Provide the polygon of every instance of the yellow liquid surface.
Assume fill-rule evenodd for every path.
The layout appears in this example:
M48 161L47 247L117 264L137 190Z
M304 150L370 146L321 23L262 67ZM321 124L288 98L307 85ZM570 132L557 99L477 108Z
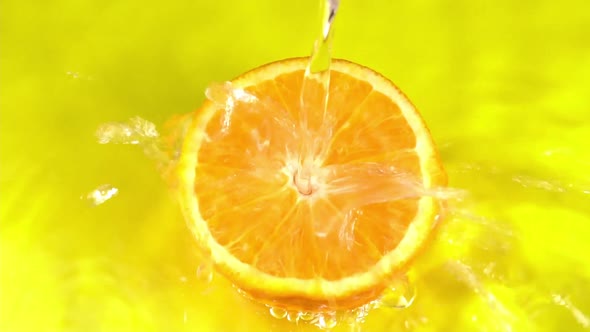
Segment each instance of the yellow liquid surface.
M137 145L99 145L93 133L100 124L140 116L161 126L170 116L195 110L204 99L204 91L210 82L228 80L247 70L277 59L308 55L317 30L317 3L313 1L151 1L5 0L1 2L0 143L0 331L315 331L316 327L275 319L263 308L239 295L223 277L215 274L211 283L200 264L195 245L176 204L154 167ZM393 80L420 109L439 147L453 187L467 190L469 197L452 210L456 216L448 219L433 246L416 263L410 274L417 295L413 304L405 310L383 308L372 311L362 325L339 324L336 331L582 331L590 329L590 111L590 15L590 3L584 0L546 1L342 1L335 32L334 56L369 66ZM118 194L98 207L81 198L105 183L118 189Z

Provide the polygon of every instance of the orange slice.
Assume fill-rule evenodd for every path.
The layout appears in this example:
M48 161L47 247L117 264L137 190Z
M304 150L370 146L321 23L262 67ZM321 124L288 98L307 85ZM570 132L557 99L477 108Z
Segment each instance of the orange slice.
M420 115L404 95L389 80L369 69L344 60L332 60L328 103L324 104L324 85L313 79L304 80L308 58L297 58L272 63L253 70L235 79L223 89L212 91L212 96L194 116L185 136L177 171L181 199L186 218L200 247L207 252L217 270L248 295L265 304L287 309L319 312L357 307L376 299L393 279L406 269L408 264L427 242L439 214L439 203L427 190L446 185L446 178L429 132Z

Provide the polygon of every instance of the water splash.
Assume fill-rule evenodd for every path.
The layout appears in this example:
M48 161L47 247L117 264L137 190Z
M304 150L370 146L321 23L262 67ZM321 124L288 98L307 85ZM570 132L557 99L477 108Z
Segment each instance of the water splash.
M451 200L461 200L467 196L467 191L457 188L443 187L425 188L421 180L413 174L399 169L395 166L395 162L387 163L381 163L366 162L365 163L334 165L323 167L320 171L325 183L325 194L336 197L345 197L351 195L355 195L354 205L346 208L348 210L368 205L390 201L428 196L446 201Z
M368 205L403 199L430 196L445 202L462 200L467 194L464 190L444 187L426 188L416 176L395 167L396 163L392 160L391 164L360 162L355 164L326 166L312 172L325 180L324 195L337 196L339 200L349 204L338 207L350 212L350 222L344 222L346 227L339 229L339 237L348 249L354 241L354 210ZM223 132L231 134L233 130L240 130L235 119L242 112L267 112L273 108L270 100L243 90L228 82L210 85L206 92L207 98L219 109L220 121L205 133L204 142L212 144L223 141ZM276 306L266 308L269 315L277 319L284 319L289 322L310 324L327 330L341 322L345 322L357 330L372 309L378 306L375 302L343 312L325 312L317 313L292 311ZM246 150L235 151L236 155L242 156L248 159L251 170L247 169L248 175L264 178L268 177L269 172L260 172L256 158L257 153L267 157L272 143L264 143L273 136L260 135L265 124L260 122L255 128L244 133L245 137L256 143ZM403 309L407 308L413 303L415 296L414 286L406 280L401 279L392 285L379 302L381 307ZM233 173L224 180L223 190L232 191L232 188L244 188L238 177ZM283 123L285 129L290 127L285 124L290 119L279 117L279 122L273 115L263 119L272 123ZM294 178L299 166L287 164L284 170L291 175L287 180ZM333 224L323 223L323 229L315 229L317 236L334 230L327 228ZM308 195L311 201L322 196L322 191ZM233 153L232 146L223 146L225 153ZM233 248L235 242L227 245ZM346 199L347 194L351 199Z
M88 329L88 321L98 322L99 316L94 316L98 313L106 313L117 322L117 327L127 331L138 327L137 322L151 316L149 307L146 303L138 302L139 290L130 285L147 284L150 280L150 276L138 269L134 262L124 261L114 264L111 257L81 256L75 260L60 267L60 275L62 286L60 294L65 302L71 305L72 310L68 310L62 318L61 329L71 331L83 331ZM90 297L94 301L87 301Z
M102 204L116 196L119 192L118 188L115 187L109 184L104 184L99 186L85 195L80 198L90 201L92 205L97 206Z
M488 305L492 313L496 314L497 322L497 327L502 331L510 332L514 330L513 325L517 320L508 308L491 292L484 285L473 270L472 267L460 261L449 261L445 266L448 271L454 275L457 280L463 283L472 290L475 294L479 296L482 301Z
M77 71L69 70L71 71L66 71L65 73L67 77L73 80L81 80L90 81L94 80L93 76L83 74Z
M208 86L205 92L207 99L213 102L216 106L221 108L224 110L224 114L222 118L222 126L221 133L225 134L231 129L233 113L237 102L252 103L257 101L257 98L253 95L240 88L236 87L230 82L225 82L223 83L213 83Z
M197 267L196 273L197 279L206 283L211 283L213 279L214 273L214 269L212 264L210 263L203 263Z
M326 329L328 330L333 328L337 325L338 321L336 315L336 313L323 313L325 314L320 314L311 322L316 326L321 329Z
M330 48L331 28L338 5L338 1L327 1L327 23L323 26L321 38L317 41L305 74L303 87L301 93L301 133L303 140L298 166L305 170L313 166L313 160L305 156L322 149L317 147L318 142L313 137L315 129L323 137L329 137L330 133L327 126L326 111L329 94L331 52ZM380 191L364 183L361 192L366 192L365 199L360 204L378 204L385 197L399 199L413 197L431 196L444 200L454 197L461 200L465 193L459 190L443 188L424 188L417 182L413 182L405 174L388 172L386 168L381 168L382 173L377 172L376 178L380 177L389 181L397 181L395 185L387 186L383 182L375 181L381 185ZM504 304L482 284L470 263L457 261L450 263L449 268L485 302L493 312L498 313L501 330L511 331L513 318ZM260 101L257 97L235 87L229 82L210 86L206 93L208 99L225 111L222 121L222 132L227 132L233 127L232 118L236 103L241 102L250 103ZM295 312L289 311L272 306L269 310L271 316L293 322L308 321L323 329L329 329L336 325L338 315ZM415 291L411 286L407 287L392 285L381 298L380 303L382 307L399 308L408 308L414 301ZM324 87L322 125L318 128L310 128L309 118L312 110L307 107L305 102L310 91L311 82L318 83ZM512 181L524 187L564 193L569 187L519 175L512 177ZM345 184L346 177L340 177L333 185L331 194L359 193L359 187L350 187ZM565 301L563 297L556 297L555 303L570 310L582 325L587 324L587 318L569 302ZM309 193L311 185L310 172L301 171L293 173L300 183L307 183L309 187L303 187L302 192ZM466 219L488 225L493 225L495 221L478 217L471 213ZM494 275L495 262L490 262L484 269L484 275ZM349 313L350 317L365 317L371 307L356 310L361 314L355 315ZM455 210L451 209L453 216L465 216L471 212L465 210ZM392 192L386 191L400 187L408 190ZM412 326L407 319L404 323L408 331ZM347 242L354 241L351 237L343 236ZM263 148L268 145L262 140L259 145ZM457 241L457 246L466 246L463 242ZM581 189L582 193L589 193L588 189ZM473 320L477 321L478 317L473 315ZM492 227L502 228L501 224ZM424 316L421 322L428 319ZM356 208L351 205L350 210ZM357 318L350 319L357 322ZM365 164L362 169L367 169ZM404 182L401 186L400 180Z
M309 312L300 312L299 315L299 319L306 322L311 321L314 319L315 315L313 313Z
M136 145L154 141L160 136L154 124L140 117L134 117L125 122L117 122L107 123L100 125L96 132L96 136L99 144L129 144Z
M298 323L300 318L300 312L298 311L288 311L286 317L288 321L294 323Z
M590 195L590 184L583 184L567 182L560 181L556 179L544 179L532 176L526 175L522 175L518 174L512 176L512 181L520 185L525 188L538 189L549 192L563 193L567 192L571 192L580 193L586 195Z
M508 172L497 166L492 166L476 163L463 163L458 165L454 171L454 172L462 174L467 173L475 173L483 175L494 176L504 180L513 182L523 188L539 190L547 192L564 193L573 193L586 195L590 195L590 183L582 181L575 182L567 181L557 178L543 177L527 174L512 172Z
M381 297L377 302L378 306L387 308L404 309L408 308L413 302L416 296L416 292L415 285L411 282L407 276L406 276L395 279L390 285L389 288L384 291Z
M234 84L230 82L225 82L221 83L215 82L209 85L206 89L205 94L208 100L209 100L224 108L228 108L232 109L236 101L251 103L258 101L257 97L241 88L234 86Z
M290 322L298 324L303 323L315 326L322 330L330 330L336 327L340 322L344 322L351 326L359 326L363 322L369 311L375 307L374 303L370 303L355 309L344 311L309 312L303 311L287 310L280 307L268 306L268 311L271 316L276 319L285 319Z
M179 134L167 133L165 137L162 137L157 129L155 124L138 116L130 118L127 122L112 122L101 124L96 130L95 135L99 144L111 144L134 145L140 146L143 150L145 156L155 162L163 177L168 178L167 174L170 169L170 167L177 158L180 150L178 139L181 132L187 127L183 125L185 117L175 122L176 125L173 130Z

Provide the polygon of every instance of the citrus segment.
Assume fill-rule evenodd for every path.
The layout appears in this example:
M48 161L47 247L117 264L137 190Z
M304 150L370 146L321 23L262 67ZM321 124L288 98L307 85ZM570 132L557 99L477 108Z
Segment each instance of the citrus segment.
M304 76L308 59L300 58L276 62L251 71L231 82L231 91L221 100L207 101L195 115L185 139L178 170L182 201L188 222L200 246L209 253L217 269L248 294L265 303L285 308L318 311L358 306L375 299L393 278L401 272L426 242L431 229L435 226L439 207L437 200L428 194L428 189L446 184L446 179L429 133L417 111L392 83L369 69L343 60L334 60L332 64L327 107L325 107L323 85Z

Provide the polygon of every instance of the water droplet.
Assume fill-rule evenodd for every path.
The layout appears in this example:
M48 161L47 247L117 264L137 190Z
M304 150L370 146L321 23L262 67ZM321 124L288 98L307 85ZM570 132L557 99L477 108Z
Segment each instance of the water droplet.
M287 312L285 309L277 307L270 307L269 312L274 318L281 319L285 318L287 316Z
M100 205L104 203L118 194L118 189L110 184L104 184L99 186L81 198L89 201L96 206Z
M211 282L213 278L213 267L212 265L207 263L208 264L202 264L198 266L196 273L198 279L207 283Z
M315 325L321 329L330 329L334 328L337 324L337 319L335 313L327 313L323 314L318 314L317 316L317 320L315 321Z
M379 304L384 307L403 309L409 307L413 303L415 296L415 286L411 284L407 277L403 277L396 280L392 283L388 289L384 291L380 299Z

